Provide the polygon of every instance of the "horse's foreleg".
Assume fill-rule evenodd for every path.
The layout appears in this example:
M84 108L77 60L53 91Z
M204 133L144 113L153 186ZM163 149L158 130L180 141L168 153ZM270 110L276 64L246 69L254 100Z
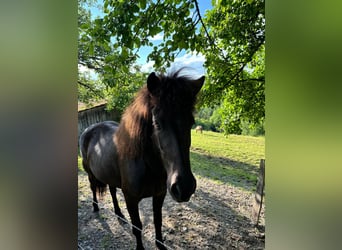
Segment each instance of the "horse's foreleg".
M154 220L155 230L156 240L156 244L159 249L166 249L166 247L160 243L163 243L161 228L162 226L162 207L166 193L166 192L161 195L157 196L153 196L153 210Z
M139 215L139 210L138 206L139 200L137 199L131 198L126 196L125 194L126 206L127 204L127 209L129 213L132 223L134 226L132 229L132 231L136 238L136 242L137 244L136 249L139 250L143 250L144 248L142 242L141 232L142 230L142 224Z
M110 186L110 191L112 198L112 202L113 200L115 214L122 218L125 218L121 211L121 209L120 209L116 195L116 187L114 187ZM118 219L120 220L119 217Z

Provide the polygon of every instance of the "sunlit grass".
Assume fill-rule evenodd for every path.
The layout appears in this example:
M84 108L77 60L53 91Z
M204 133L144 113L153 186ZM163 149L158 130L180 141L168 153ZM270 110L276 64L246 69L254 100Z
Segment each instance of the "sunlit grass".
M253 190L256 183L260 160L265 158L264 148L265 142L265 137L258 137L235 135L224 136L224 134L207 131L203 131L203 133L196 133L193 129L192 131L191 162L194 173L201 177L209 178L220 183L227 183L244 188L244 189Z
M78 158L78 171L81 172L85 172L82 165L82 159L79 155Z
M232 160L238 161L257 166L259 165L260 159L265 158L264 146L265 146L265 137L257 137L238 135L232 135L224 136L224 134L209 131L205 131L201 134L196 132L192 129L192 144L191 148L194 150L199 149L209 156L222 157L228 158Z

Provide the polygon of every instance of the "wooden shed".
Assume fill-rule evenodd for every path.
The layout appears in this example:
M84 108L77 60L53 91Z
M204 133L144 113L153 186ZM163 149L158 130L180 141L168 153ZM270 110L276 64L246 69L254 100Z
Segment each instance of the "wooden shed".
M120 120L120 116L119 113L114 110L110 110L110 111L106 110L106 103L102 103L94 106L90 108L79 109L78 112L78 138L82 132L89 126L95 123L96 123L109 120L118 122Z

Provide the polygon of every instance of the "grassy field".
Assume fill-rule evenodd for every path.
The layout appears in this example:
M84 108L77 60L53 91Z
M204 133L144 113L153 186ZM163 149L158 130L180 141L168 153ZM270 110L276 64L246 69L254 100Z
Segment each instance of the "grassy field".
M222 184L230 184L251 191L255 190L260 159L265 158L264 150L265 142L265 137L256 137L237 135L229 135L227 137L220 133L205 131L201 134L192 130L191 163L193 171L197 178L207 178L215 182ZM83 172L83 170L80 157L78 157L78 167L81 172Z
M260 159L265 159L265 154L264 150L265 144L265 137L256 137L237 135L224 136L224 134L207 131L203 131L203 133L196 133L193 129L192 131L191 162L193 171L198 178L204 177L215 181L215 182L237 186L250 191L255 190Z

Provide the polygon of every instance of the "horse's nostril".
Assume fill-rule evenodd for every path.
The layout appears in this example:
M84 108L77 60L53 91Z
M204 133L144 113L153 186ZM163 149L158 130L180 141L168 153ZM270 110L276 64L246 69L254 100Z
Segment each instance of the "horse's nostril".
M192 174L190 175L184 175L182 176L178 174L175 174L171 176L170 181L169 192L174 200L178 202L186 202L190 200L190 198L195 191L196 187L196 180Z
M171 191L174 196L178 199L180 198L180 194L177 183L173 183L171 186Z

